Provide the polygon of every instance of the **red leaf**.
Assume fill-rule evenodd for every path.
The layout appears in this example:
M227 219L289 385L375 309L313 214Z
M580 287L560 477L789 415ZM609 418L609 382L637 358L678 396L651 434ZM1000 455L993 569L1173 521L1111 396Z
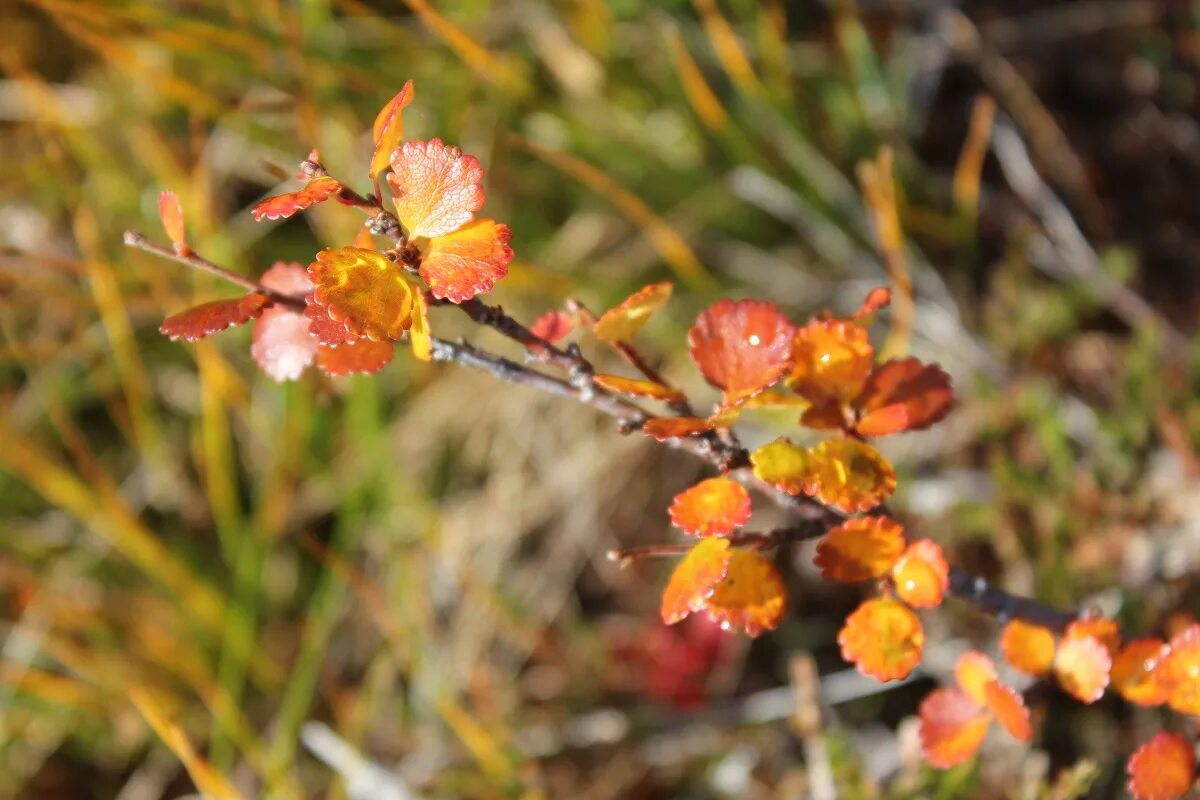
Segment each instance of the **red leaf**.
M711 306L698 317L688 336L691 357L709 383L735 398L751 396L767 388L781 377L789 366L792 339L796 329L772 303L747 300L739 301L721 300Z
M174 192L164 191L160 193L158 207L160 220L168 237L172 242L175 251L182 254L189 250L185 238L185 229L180 201Z
M913 357L901 360L889 361L876 367L868 379L861 395L855 403L862 414L856 428L861 435L873 437L887 435L903 431L927 428L945 417L953 406L953 393L948 375L935 365L925 365Z
M388 179L395 196L394 201L398 217L410 238L435 238L456 231L471 221L484 202L484 194L481 184L484 174L477 158L462 153L461 149L445 145L437 138L427 141L410 141L393 151L390 158L393 172Z
M1196 767L1194 745L1178 733L1160 732L1149 741L1140 746L1127 762L1127 772L1130 777L1128 788L1136 800L1172 800L1183 797L1192 786Z
M322 371L331 376L340 376L354 374L374 374L392 361L395 346L389 341L378 342L366 339L359 339L352 342L345 343L335 348L322 346L318 351L317 362Z
M978 750L986 734L989 721L987 713L962 690L954 688L943 688L932 691L922 703L919 710L919 729L923 754L930 764L939 768L950 768L971 758Z
M703 480L676 496L669 510L669 515L673 524L692 536L707 537L727 534L746 523L751 514L751 499L745 487L724 476Z
M513 250L509 245L512 233L507 226L490 219L479 219L455 230L432 239L423 253L419 272L435 297L460 303L491 290L495 283L506 275L513 256Z
M878 287L871 289L859 309L854 312L853 317L856 321L862 322L867 320L880 310L890 305L892 297L891 290L885 287Z
M310 294L305 298L306 304L303 316L308 322L308 332L323 346L334 347L356 341L358 337L348 331L343 323L337 321L330 317L326 307L318 303L314 295Z
M195 341L230 327L243 324L259 316L268 303L268 298L258 293L250 293L240 298L214 301L199 305L169 317L160 325L159 331L173 340Z
M570 314L560 310L553 310L539 316L530 329L531 333L552 344L561 340L571 333L574 327L574 322Z
M321 176L311 180L300 190L267 198L258 204L251 212L257 222L266 219L285 219L301 211L326 200L341 189L340 183L334 178L327 176Z

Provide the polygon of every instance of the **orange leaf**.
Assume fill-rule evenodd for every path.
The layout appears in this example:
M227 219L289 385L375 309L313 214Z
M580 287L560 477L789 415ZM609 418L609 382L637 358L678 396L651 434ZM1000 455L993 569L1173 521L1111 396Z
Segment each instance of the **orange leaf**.
M924 633L919 619L906 605L893 599L879 598L865 601L848 617L838 636L842 657L856 666L860 672L882 681L905 678L920 660L924 642Z
M408 141L391 153L390 160L393 171L388 180L395 196L394 201L398 216L409 238L435 238L455 231L471 221L484 202L484 194L481 184L484 172L476 158L462 153L458 147L447 146L437 138L430 141Z
M728 572L733 555L729 548L728 540L721 538L710 538L702 541L690 550L675 568L663 592L661 614L664 623L673 624L706 607L709 599Z
M660 441L702 434L712 429L712 425L707 420L694 417L667 417L648 420L641 429L644 433Z
M595 384L603 388L616 393L673 402L683 399L683 394L678 390L652 381L627 378L620 376L604 374L593 374L593 380Z
M1157 637L1149 637L1130 641L1118 654L1114 660L1111 673L1112 685L1127 701L1144 706L1159 706L1167 700L1167 693L1155 677L1155 672L1159 664L1169 651L1165 642Z
M1005 624L1000 641L1000 647L1008 663L1016 669L1029 675L1040 676L1049 672L1053 665L1055 653L1055 642L1053 633L1047 628L1015 619Z
M993 679L984 686L986 705L1005 729L1015 738L1021 741L1027 741L1032 738L1033 731L1028 709L1019 693Z
M432 339L429 326L428 309L424 292L418 287L414 287L412 323L409 329L409 340L412 351L415 357L422 361L428 362L432 360Z
M896 475L892 466L876 449L862 441L848 437L823 441L808 451L808 480L804 488L805 493L815 496L822 502L847 513L866 511L885 501L895 491Z
M350 247L321 250L307 269L315 287L314 294L316 303L325 307L330 318L345 325L348 332L377 341L398 339L410 326L413 307L413 290L402 268L376 251Z
M275 381L280 382L298 379L315 358L319 344L318 340L309 333L309 320L299 313L283 306L273 306L266 309L255 323L252 336L251 355L262 370ZM294 263L277 262L261 276L261 282L266 287L287 295L302 296L308 293L312 287L304 267Z
M822 578L848 582L861 581L879 577L888 572L904 550L904 529L898 522L882 515L849 519L830 530L817 544L813 563L821 570Z
M726 575L707 600L708 616L725 630L741 628L752 638L767 630L774 630L782 617L786 601L786 590L779 572L773 562L754 551L732 550Z
M688 335L691 357L708 382L733 397L751 396L765 389L778 380L787 369L790 361L790 347L795 328L772 303L747 300L736 302L727 299L719 301L700 314Z
M159 331L173 340L195 341L227 328L243 324L259 316L269 302L267 297L258 293L249 293L243 297L209 302L191 308L167 318L159 327Z
M874 350L864 329L848 321L831 319L827 320L814 320L796 332L792 348L793 367L787 379L788 385L816 406L829 401L848 403L860 394L874 364Z
M848 421L844 407L837 399L829 399L810 405L801 415L800 422L805 426L816 430L827 431L843 431L848 427Z
M997 680L997 673L994 664L990 658L981 652L970 650L963 653L956 662L955 671L956 680L960 687L977 705L986 706L986 687L988 683Z
M861 395L855 403L862 415L855 429L862 435L874 437L887 435L903 431L928 428L946 416L953 405L953 393L948 375L935 365L924 365L914 357L901 360L889 361L876 367L869 377Z
M180 201L174 192L164 191L160 193L158 208L161 223L176 252L183 253L189 249L185 239L185 229Z
M1169 641L1169 651L1154 672L1156 681L1166 695L1166 701L1171 708L1183 714L1200 715L1200 667L1200 624L1192 624L1176 635Z
M623 300L620 304L604 312L594 325L593 332L598 339L608 342L629 341L651 316L667 304L674 286L669 281L646 286Z
M1108 684L1111 661L1108 651L1101 641L1090 635L1080 635L1062 640L1054 659L1054 671L1062 688L1086 705L1099 700Z
M1068 625L1064 634L1064 638L1070 638L1084 636L1092 636L1102 643L1108 651L1111 659L1115 657L1120 647L1121 637L1115 620L1099 617L1092 618L1075 620Z
M861 324L865 321L869 321L874 314L890 305L892 297L891 290L885 287L875 287L869 291L860 308L854 312L853 319Z
M345 343L335 348L323 346L319 349L317 360L318 365L327 375L338 376L354 374L373 374L391 362L394 352L394 345L389 341L378 342L367 339L359 339L352 342Z
M1128 761L1126 769L1130 779L1127 787L1136 800L1172 800L1183 797L1192 786L1196 767L1194 745L1177 733L1161 732L1138 748Z
M566 337L573 330L574 322L570 314L560 310L552 310L539 316L530 329L531 333L550 343L555 343Z
M402 112L412 101L414 97L413 83L409 79L402 88L378 113L373 125L373 137L374 147L370 164L368 177L372 179L389 166L391 153L400 144L404 134Z
M943 688L932 691L924 700L919 709L919 733L924 756L931 765L945 769L967 761L977 752L985 737L989 721L988 714L963 691L955 688Z
M934 607L940 604L949 584L949 566L939 545L928 539L921 539L909 545L892 569L892 579L897 595L911 606L922 608Z
M256 221L267 219L285 219L301 211L326 200L342 189L340 183L334 178L327 176L321 176L311 180L300 190L267 198L254 207L251 212Z
M355 341L359 338L347 330L344 324L331 318L327 308L316 301L315 295L310 294L305 297L306 306L303 315L308 322L308 332L323 346L334 347Z
M781 490L794 495L801 493L809 481L809 459L808 450L793 443L789 440L783 437L760 447L752 453L750 457L754 473L757 477Z
M723 476L703 480L676 496L668 512L673 524L692 536L707 537L727 534L744 524L751 516L751 499L746 488L732 479Z
M513 250L509 245L511 233L509 228L490 219L479 219L459 229L432 239L421 260L420 273L429 285L431 293L437 298L459 303L491 290L495 283L506 275L513 256Z

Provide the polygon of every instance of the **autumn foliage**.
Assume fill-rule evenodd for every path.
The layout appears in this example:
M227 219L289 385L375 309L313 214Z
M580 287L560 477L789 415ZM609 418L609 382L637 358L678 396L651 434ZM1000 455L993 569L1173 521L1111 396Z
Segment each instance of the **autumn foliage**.
M786 579L773 555L802 540L816 538L813 565L825 580L858 585L868 596L846 618L836 638L843 658L877 681L905 680L922 661L926 636L922 619L955 589L947 556L935 538L914 538L886 504L897 488L897 473L874 440L930 427L945 418L955 404L949 376L938 366L911 357L880 359L871 340L871 324L892 299L887 289L872 290L858 309L844 318L823 311L806 320L794 320L770 301L721 299L700 312L687 334L688 352L700 378L714 390L709 412L697 411L682 391L651 368L633 342L648 320L667 305L674 287L664 281L646 286L597 316L577 302L545 313L527 329L512 321L531 359L573 361L572 349L559 344L575 334L618 353L637 375L576 371L562 393L661 403L670 412L628 422L653 439L714 450L735 441L732 428L744 413L764 407L794 411L797 434L768 442L676 495L666 514L685 542L649 550L679 556L663 588L660 617L668 626L701 615L722 629L757 636L778 627L787 609ZM441 140L403 141L403 111L415 98L408 82L375 119L366 197L330 175L315 150L300 166L301 187L261 201L251 212L256 220L281 220L333 199L368 216L356 242L322 250L306 265L276 262L240 297L208 301L168 317L159 329L173 340L196 341L224 329L253 322L251 356L273 381L297 380L313 364L328 376L376 373L393 359L395 343L406 342L418 359L432 360L435 346L430 308L473 303L505 277L513 257L509 227L479 214L486 202L480 160ZM985 653L969 650L957 660L954 685L932 690L918 710L921 746L929 764L949 768L976 755L993 724L1022 743L1036 734L1021 692L999 674L1008 669L1031 680L1051 680L1082 704L1096 703L1110 690L1139 707L1165 706L1181 714L1200 716L1200 624L1187 626L1168 639L1124 637L1113 620L1092 615L1052 629L1017 615L998 634L999 666ZM1179 797L1189 790L1195 775L1194 744L1181 733L1158 733L1128 761L1129 789L1140 800ZM760 493L807 512L807 524L769 531L747 530ZM182 210L175 195L164 191L158 204L162 223L177 260L199 259L186 241ZM390 247L376 248L373 234L390 238ZM616 553L626 563L641 556L632 551Z

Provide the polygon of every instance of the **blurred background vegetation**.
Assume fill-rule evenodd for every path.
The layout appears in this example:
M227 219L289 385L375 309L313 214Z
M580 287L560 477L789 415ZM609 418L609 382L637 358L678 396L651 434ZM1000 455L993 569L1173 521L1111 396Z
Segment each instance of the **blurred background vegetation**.
M903 472L896 507L907 523L998 584L1058 605L1093 604L1139 634L1168 633L1200 608L1200 418L1195 331L1200 285L1200 6L1186 0L827 0L554 0L263 0L7 0L0 10L0 797L145 800L186 796L300 798L1112 797L1123 793L1123 755L1166 719L1109 698L1086 709L1037 684L1027 696L1042 729L1032 748L990 739L977 763L942 774L920 766L912 714L966 646L994 648L998 625L952 602L926 619L929 657L909 683L881 686L846 669L833 638L857 591L816 581L807 548L787 553L793 608L778 631L753 642L720 636L699 623L665 631L655 615L666 563L620 571L603 559L610 547L669 540L666 503L701 474L699 464L614 430L586 410L403 356L376 378L272 384L250 362L245 329L191 347L169 343L154 330L166 313L232 292L211 278L121 247L126 227L158 235L156 199L165 187L181 195L192 244L211 259L250 274L352 239L361 218L332 204L285 223L253 223L247 208L293 182L294 167L314 145L339 178L365 174L373 113L411 77L418 97L406 115L408 138L442 137L479 156L487 169L488 214L512 225L518 261L491 299L527 319L575 295L597 311L650 281L676 280L674 303L643 335L672 379L708 398L686 358L683 335L697 311L719 296L770 298L799 321L821 307L850 311L870 287L907 274L916 290L909 350L953 373L961 406L939 429L886 444ZM797 431L792 415L760 414L743 426L749 444ZM433 328L511 354L507 343L442 311ZM893 210L904 239L877 245Z

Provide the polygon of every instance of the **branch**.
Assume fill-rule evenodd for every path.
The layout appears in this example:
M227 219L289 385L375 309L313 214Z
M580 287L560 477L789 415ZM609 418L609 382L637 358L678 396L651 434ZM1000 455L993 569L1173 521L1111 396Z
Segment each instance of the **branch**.
M828 526L812 521L807 521L796 525L769 530L765 532L747 531L738 532L725 537L732 547L738 547L760 550L770 549L784 544L803 541L821 536L826 532ZM640 558L684 555L694 547L693 543L653 545L615 549L607 552L608 560L622 562L622 567Z

